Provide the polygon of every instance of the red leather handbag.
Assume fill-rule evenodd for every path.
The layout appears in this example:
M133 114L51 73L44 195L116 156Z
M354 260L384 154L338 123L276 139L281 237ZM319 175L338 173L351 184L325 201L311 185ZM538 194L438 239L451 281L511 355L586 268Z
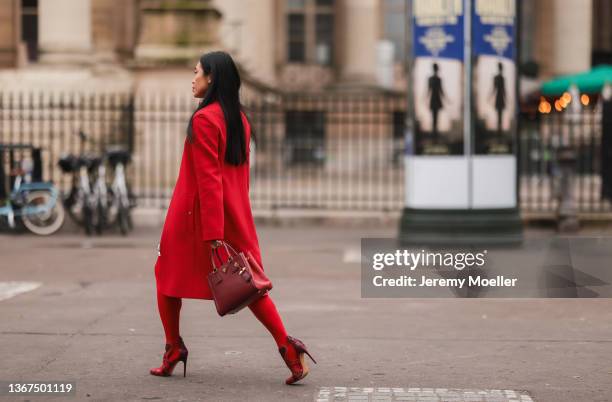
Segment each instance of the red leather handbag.
M213 252L221 262L222 260L216 247L211 249L211 261L213 269L208 275L208 283L211 290L217 311L220 316L227 314L233 314L239 311L272 289L272 283L267 277L264 272L250 252L237 252L231 245L224 241L220 241L224 246L228 256L228 260L219 267L214 264ZM228 251L228 245L232 252Z

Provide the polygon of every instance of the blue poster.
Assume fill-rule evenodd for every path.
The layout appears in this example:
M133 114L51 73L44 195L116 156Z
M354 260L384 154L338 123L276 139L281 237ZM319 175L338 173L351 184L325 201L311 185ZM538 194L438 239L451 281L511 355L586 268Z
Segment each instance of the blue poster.
M492 55L509 59L514 60L515 49L514 42L515 18L515 0L474 0L473 9L472 23L473 55Z
M474 153L479 154L511 154L516 123L515 115L516 107L516 90L515 40L516 0L472 0L472 28L473 58L472 79L474 126Z
M464 12L463 0L413 0L412 19L413 44L412 93L414 104L415 124L414 149L415 155L454 155L463 154L463 102Z
M457 8L451 7L435 7L435 2L414 0L413 25L413 53L414 57L427 56L463 60L463 8L461 2L450 2L451 6L456 4Z

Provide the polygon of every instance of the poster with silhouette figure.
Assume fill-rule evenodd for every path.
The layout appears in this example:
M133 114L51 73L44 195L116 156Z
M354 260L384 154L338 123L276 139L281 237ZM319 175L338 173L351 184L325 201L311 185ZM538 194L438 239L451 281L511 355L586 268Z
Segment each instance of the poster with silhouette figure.
M494 1L486 0L473 0L472 29L473 51L472 82L474 129L474 154L512 154L513 150L516 126L516 78L514 24L516 7L515 0Z
M415 155L456 155L463 154L463 96L463 1L451 1L413 0L413 44L412 91L415 118L414 137Z

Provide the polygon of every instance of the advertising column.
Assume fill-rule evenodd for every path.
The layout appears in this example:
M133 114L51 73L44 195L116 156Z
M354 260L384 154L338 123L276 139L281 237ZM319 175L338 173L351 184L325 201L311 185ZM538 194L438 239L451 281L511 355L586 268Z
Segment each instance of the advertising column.
M463 109L464 77L464 13L463 0L440 1L422 0L413 0L412 5L412 44L411 93L413 106L414 152L406 157L406 206L412 208L466 208L468 204L468 177L467 162L464 151Z
M515 147L516 129L516 101L515 27L515 0L474 0L472 10L472 48L473 58L472 81L472 106L474 130L472 176L473 187L472 208L516 208L516 151Z
M517 161L516 152L517 78L515 58L516 0L411 0L407 19L412 39L411 59L407 64L410 75L408 92L409 116L406 139L405 172L405 204L400 222L399 237L403 243L440 244L516 243L522 241L522 229L517 200Z

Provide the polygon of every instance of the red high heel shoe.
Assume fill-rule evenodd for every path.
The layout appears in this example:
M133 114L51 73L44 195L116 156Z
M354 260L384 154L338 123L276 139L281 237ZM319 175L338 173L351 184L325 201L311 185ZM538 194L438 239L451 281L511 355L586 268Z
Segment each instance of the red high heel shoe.
M184 378L186 375L186 366L188 354L188 351L180 335L178 344L165 344L165 351L162 364L160 367L150 369L150 374L158 376L165 376L163 377L171 376L174 369L178 362L182 361L184 365Z
M287 378L285 382L287 384L292 384L304 378L310 371L303 354L307 354L312 361L316 364L315 359L311 356L303 342L296 338L287 335L287 341L295 348L298 358L293 360L288 359L286 356L287 352L287 348L283 346L279 348L279 352L289 369L291 370L292 376Z

